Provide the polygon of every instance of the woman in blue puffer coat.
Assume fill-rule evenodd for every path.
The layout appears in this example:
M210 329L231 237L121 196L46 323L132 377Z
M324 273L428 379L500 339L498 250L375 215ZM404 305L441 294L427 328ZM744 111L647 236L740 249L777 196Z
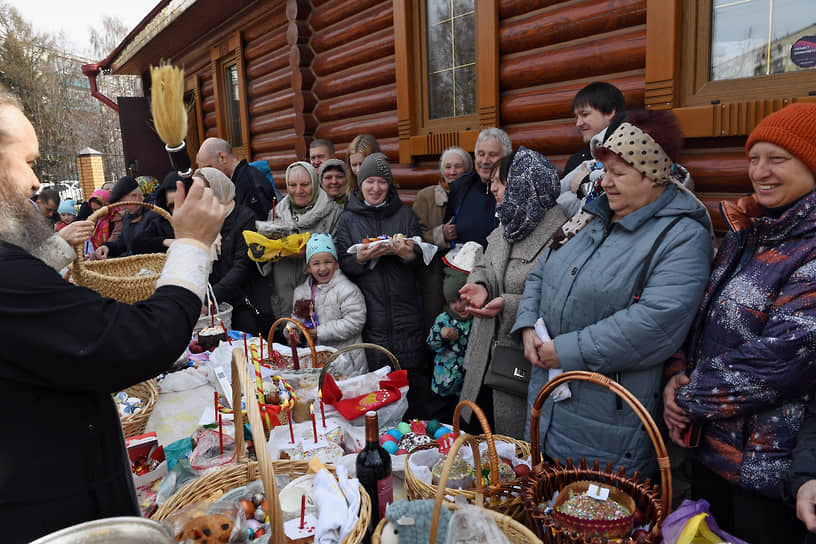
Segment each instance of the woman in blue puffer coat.
M528 412L540 388L548 381L548 369L595 371L613 378L634 394L654 417L659 412L664 361L679 348L689 329L709 274L711 254L710 221L704 206L672 177L672 166L683 139L673 115L665 111L633 112L596 151L605 166L602 186L606 193L588 204L562 227L529 276L513 330L522 334L526 356L533 365L528 392ZM656 471L656 457L648 435L636 415L607 389L585 382L571 382L571 398L554 402L551 396L543 407L540 429L542 452L551 458L609 462L649 476ZM542 341L532 327L541 316L553 341ZM634 292L643 268L647 269L639 298Z

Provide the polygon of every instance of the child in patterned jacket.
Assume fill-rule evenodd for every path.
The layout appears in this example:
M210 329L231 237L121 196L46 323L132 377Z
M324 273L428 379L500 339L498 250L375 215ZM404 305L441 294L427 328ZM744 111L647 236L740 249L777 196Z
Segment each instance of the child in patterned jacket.
M447 305L446 310L437 316L426 341L431 350L435 353L431 387L434 399L428 409L430 416L443 421L450 421L461 391L464 378L464 359L473 316L466 310L467 304L458 292L465 285L467 276L465 272L446 267L444 271L443 291Z

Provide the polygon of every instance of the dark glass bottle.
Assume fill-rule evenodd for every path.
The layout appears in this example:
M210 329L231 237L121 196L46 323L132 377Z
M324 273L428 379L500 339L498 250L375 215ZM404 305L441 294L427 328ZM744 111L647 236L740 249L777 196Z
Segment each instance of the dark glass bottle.
M384 515L387 506L393 502L393 486L390 454L380 445L379 440L378 418L376 411L370 411L365 414L366 436L366 445L357 456L356 463L357 476L360 482L370 497L372 506L371 519L367 533L367 539Z

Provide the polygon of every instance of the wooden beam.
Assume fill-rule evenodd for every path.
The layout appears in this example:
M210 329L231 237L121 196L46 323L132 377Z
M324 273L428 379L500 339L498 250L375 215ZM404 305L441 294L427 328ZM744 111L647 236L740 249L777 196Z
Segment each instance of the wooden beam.
M416 112L414 90L417 86L414 77L415 72L414 59L415 50L414 46L412 20L412 9L410 0L393 0L393 7L395 66L398 135L399 141L399 163L408 165L412 162L410 138L416 132Z

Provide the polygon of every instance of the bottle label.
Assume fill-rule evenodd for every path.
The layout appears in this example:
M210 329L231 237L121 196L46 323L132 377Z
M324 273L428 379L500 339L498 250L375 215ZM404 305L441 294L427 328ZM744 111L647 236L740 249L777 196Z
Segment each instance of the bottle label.
M378 503L378 511L379 517L377 522L384 518L387 506L393 502L393 485L392 474L389 474L387 477L377 481Z

